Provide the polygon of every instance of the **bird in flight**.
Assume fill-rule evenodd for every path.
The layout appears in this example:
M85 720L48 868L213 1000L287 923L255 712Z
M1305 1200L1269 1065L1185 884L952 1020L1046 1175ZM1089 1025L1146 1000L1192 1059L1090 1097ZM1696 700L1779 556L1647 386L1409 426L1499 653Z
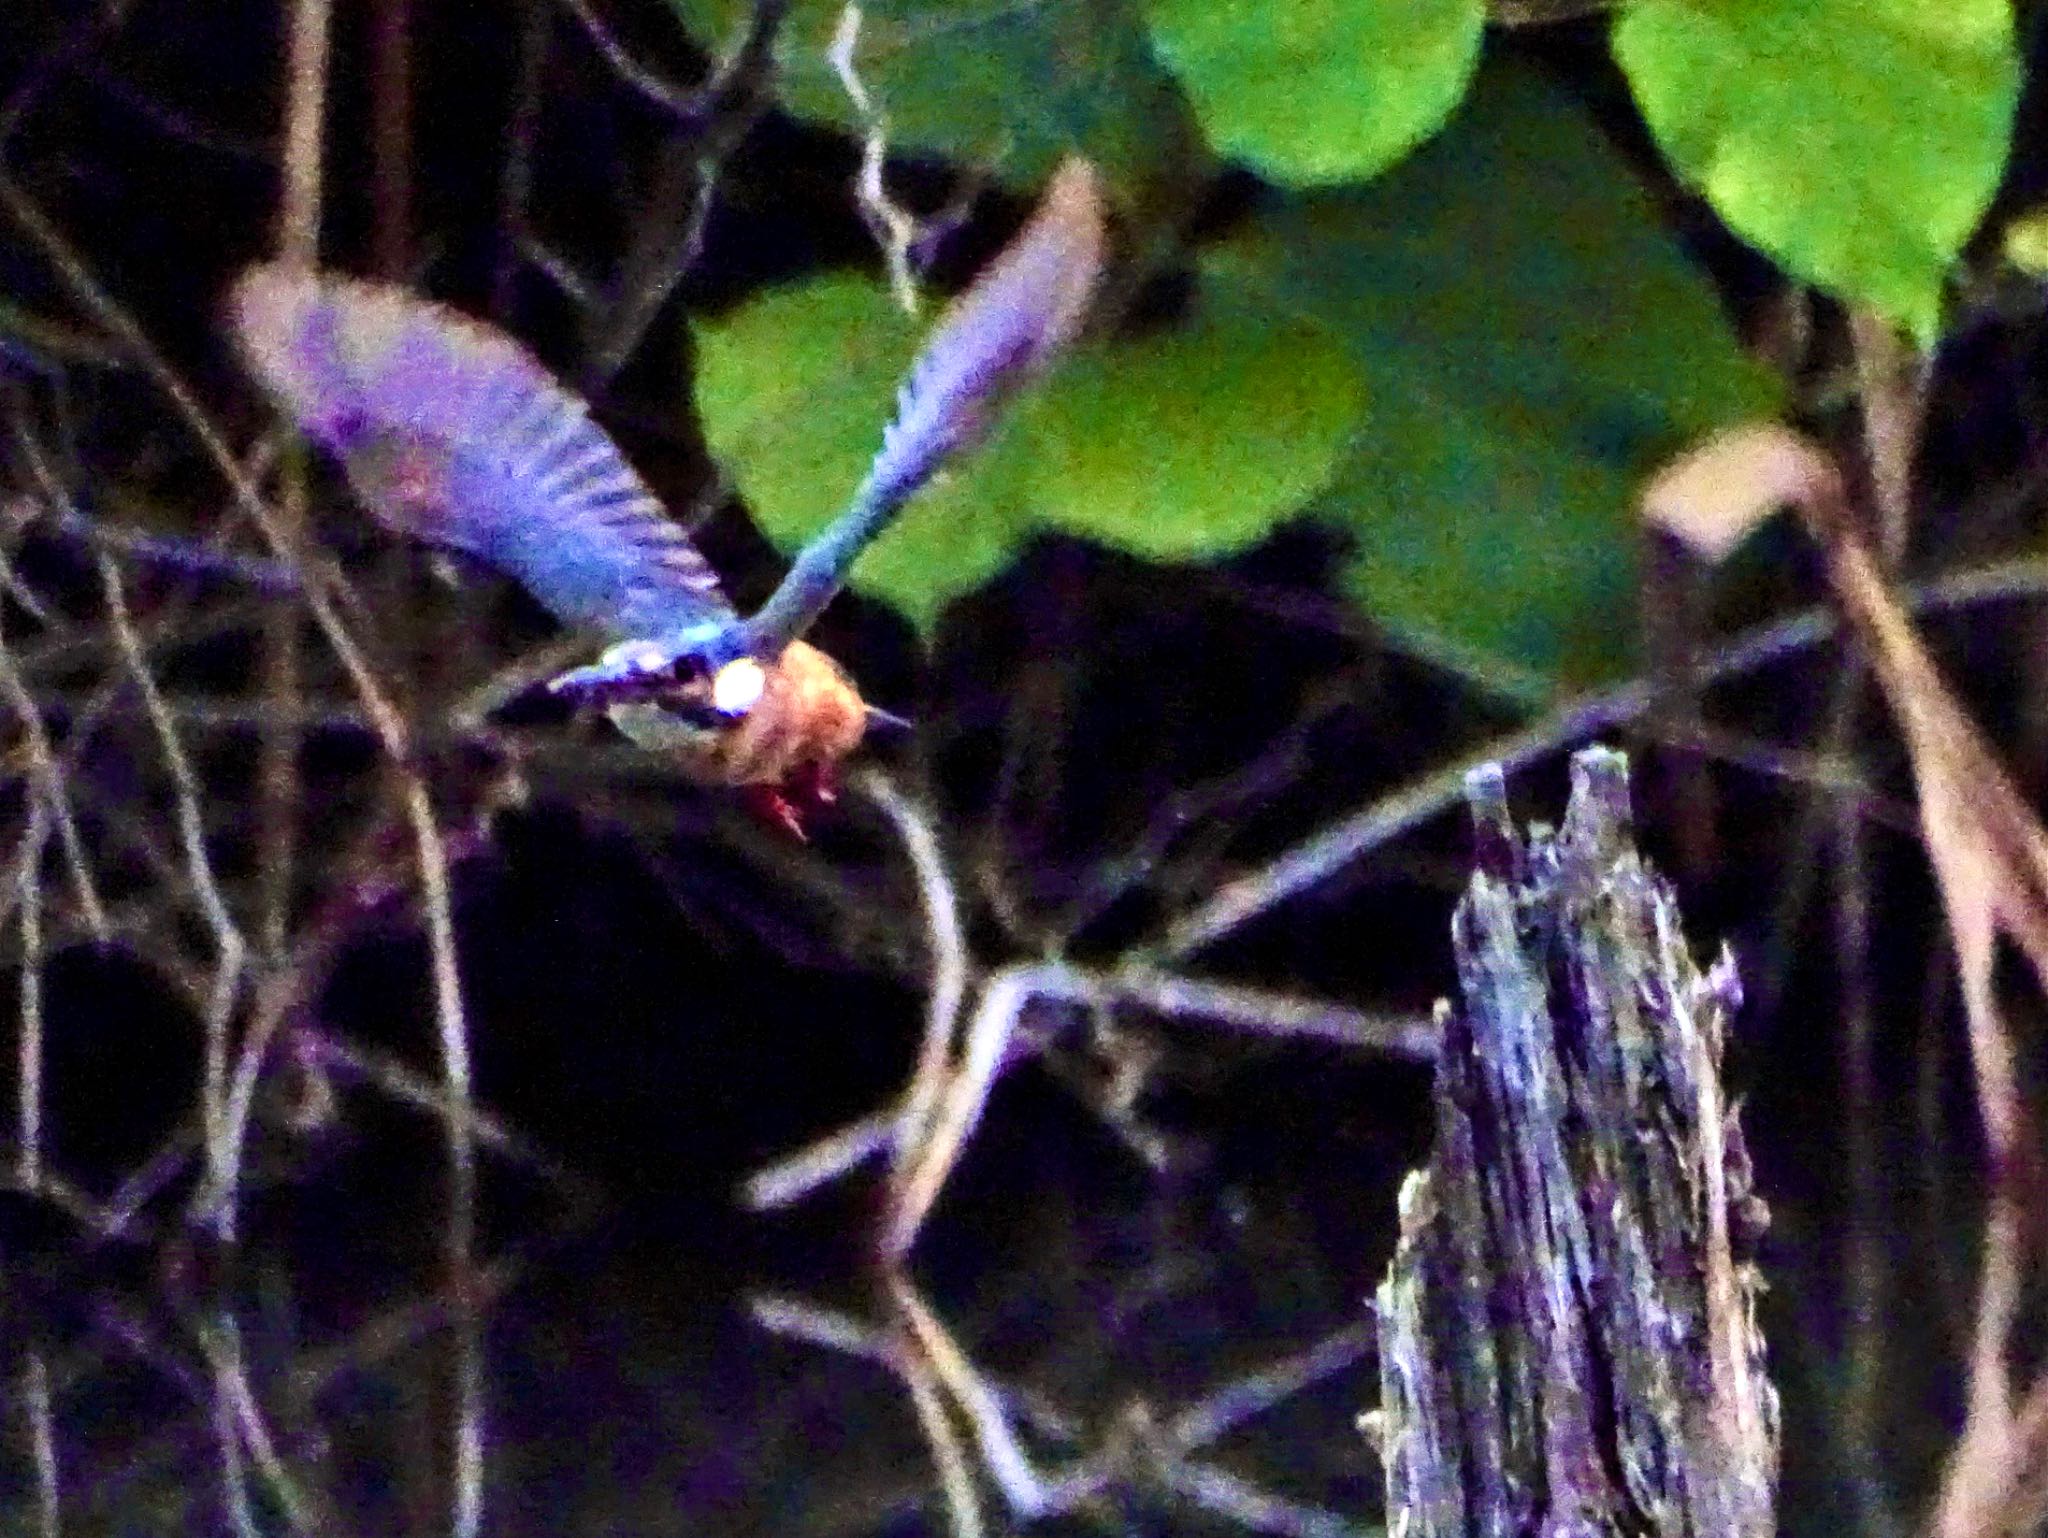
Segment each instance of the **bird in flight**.
M254 266L235 283L230 320L246 364L303 432L336 457L359 501L388 528L502 569L566 624L607 634L614 643L593 663L558 676L549 687L577 703L601 706L630 739L673 755L695 780L754 791L765 810L800 833L795 802L830 799L833 776L877 715L834 661L800 638L844 583L854 561L942 466L980 441L1011 394L1049 368L1079 330L1104 256L1104 204L1095 171L1078 157L1061 164L1031 220L944 314L907 377L878 455L845 511L803 549L764 606L743 618L726 599L715 573L576 396L507 334L399 288L272 263Z

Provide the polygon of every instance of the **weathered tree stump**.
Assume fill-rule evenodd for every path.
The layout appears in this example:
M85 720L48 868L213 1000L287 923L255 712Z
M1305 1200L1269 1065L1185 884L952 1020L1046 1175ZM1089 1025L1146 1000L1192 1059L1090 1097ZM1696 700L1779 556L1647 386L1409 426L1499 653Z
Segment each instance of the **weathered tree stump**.
M1765 1214L1751 1190L1749 1159L1719 1079L1724 1031L1741 995L1727 956L1703 974L1688 954L1672 892L1632 847L1626 757L1596 748L1574 758L1571 801L1562 831L1513 828L1499 771L1476 772L1467 786L1478 832L1478 869L1453 923L1464 1010L1442 1005L1434 1154L1402 1190L1400 1246L1377 1296L1384 1405L1374 1420L1386 1469L1389 1531L1398 1538L1575 1538L1579 1534L1761 1538L1771 1533L1779 1422L1754 1311L1761 1281L1750 1257Z

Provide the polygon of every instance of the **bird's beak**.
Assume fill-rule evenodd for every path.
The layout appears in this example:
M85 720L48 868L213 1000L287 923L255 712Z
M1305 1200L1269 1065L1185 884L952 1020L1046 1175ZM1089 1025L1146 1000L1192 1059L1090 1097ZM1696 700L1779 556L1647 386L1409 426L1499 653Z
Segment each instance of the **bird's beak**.
M907 718L871 704L866 704L866 720L868 731L880 729L892 736L905 736L914 729L914 722Z

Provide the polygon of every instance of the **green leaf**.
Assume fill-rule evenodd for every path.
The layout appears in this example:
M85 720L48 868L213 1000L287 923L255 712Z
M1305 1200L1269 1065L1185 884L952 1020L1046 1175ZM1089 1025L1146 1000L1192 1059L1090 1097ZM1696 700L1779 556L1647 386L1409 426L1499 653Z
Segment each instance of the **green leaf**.
M927 628L947 600L983 584L1036 530L1059 528L1152 556L1197 557L1221 553L1257 539L1328 479L1359 413L1358 374L1339 343L1314 321L1289 314L1246 283L1221 270L1203 272L1187 316L1138 342L1097 343L1070 360L1016 410L988 445L923 495L855 566L854 586L891 602ZM877 284L839 275L766 294L703 331L698 342L698 397L709 443L772 540L791 551L838 513L865 470L923 329L909 324Z
M1801 278L1910 326L1924 344L1938 333L1942 281L1998 184L2008 145L2019 80L2009 0L1730 0L1633 0L1613 31L1613 49L1653 133L1679 174L1702 191L1730 226Z
M1485 20L1485 0L1202 0L1149 0L1148 11L1158 49L1187 86L1212 143L1281 182L1304 185L1368 178L1397 160L1442 125L1462 96L1476 64Z
M777 41L778 92L790 112L865 135L886 119L886 141L893 152L923 152L998 166L1004 179L1020 184L1036 180L1069 150L1079 148L1120 191L1143 187L1165 176L1182 176L1203 151L1185 96L1157 59L1128 0L867 0L853 58L857 78L872 111L862 112L830 62L844 0L795 0ZM754 0L670 0L694 32L715 49L728 50L743 31Z
M1357 535L1352 587L1369 612L1431 653L1507 689L1540 695L1561 683L1617 675L1633 666L1635 499L1640 477L1690 438L1773 409L1775 382L1743 356L1708 285L1663 230L1630 172L1577 107L1529 72L1499 65L1485 70L1448 130L1398 169L1370 184L1291 199L1232 244L1231 259L1345 340L1363 376L1372 414L1318 509Z
M1021 426L1033 442L1035 503L1044 518L1066 530L1157 559L1184 559L1216 554L1256 541L1326 483L1360 413L1358 371L1329 331L1306 316L1292 315L1222 268L1211 267L1195 308L1174 328L1136 343L1086 352L1065 369Z

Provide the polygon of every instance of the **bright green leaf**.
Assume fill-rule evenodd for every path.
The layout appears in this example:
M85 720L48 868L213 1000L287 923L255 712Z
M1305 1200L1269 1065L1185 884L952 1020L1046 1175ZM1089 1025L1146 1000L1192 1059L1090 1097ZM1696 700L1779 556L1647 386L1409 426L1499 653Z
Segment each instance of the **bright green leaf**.
M1943 279L1998 183L2008 146L2019 76L2008 0L1715 0L1633 0L1615 28L1612 45L1652 131L1679 174L1698 187L1733 228L1803 279L1879 310L1930 342L1938 329Z
M999 167L1007 180L1030 183L1073 148L1089 156L1114 187L1128 190L1185 170L1202 153L1198 133L1181 89L1155 57L1128 0L867 0L852 60L871 110L863 113L832 64L832 50L847 7L842 0L795 0L777 42L778 91L791 112L865 135L881 125L892 151L931 153ZM754 0L670 0L694 32L714 48L728 48L743 31Z
M1367 610L1429 651L1502 687L1527 689L1615 674L1631 667L1635 601L1633 501L1642 475L1694 436L1772 410L1774 385L1742 355L1710 288L1661 227L1629 171L1576 106L1528 73L1500 67L1484 71L1466 105L1441 137L1373 184L1296 198L1232 243L1232 257L1347 342L1363 375L1372 415L1319 508L1359 540L1350 579Z
M928 625L947 600L984 583L1035 530L1058 527L1145 554L1190 557L1219 554L1257 539L1328 479L1359 414L1358 374L1342 348L1316 323L1290 315L1226 272L1208 272L1185 318L1141 341L1095 344L1068 362L1015 411L990 444L924 493L854 569L854 585ZM865 470L921 332L892 307L880 286L840 275L769 293L702 332L698 347L698 397L710 445L772 539L791 550L838 513Z
M1391 164L1442 125L1462 95L1477 61L1486 13L1482 0L1147 0L1154 40L1189 90L1212 143L1280 181L1296 185L1366 179Z

